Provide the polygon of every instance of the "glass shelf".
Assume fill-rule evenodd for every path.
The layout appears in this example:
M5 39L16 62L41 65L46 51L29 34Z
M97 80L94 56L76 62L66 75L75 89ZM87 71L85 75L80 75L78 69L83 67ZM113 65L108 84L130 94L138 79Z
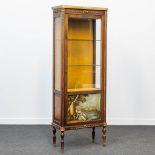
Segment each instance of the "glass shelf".
M89 41L91 42L102 41L100 40L88 39L66 39L66 41Z
M101 42L101 40L88 39L66 39L66 41L78 41L76 42L80 41L93 42ZM55 41L61 41L63 39L57 39L59 38L55 39Z
M90 90L90 92L95 91L100 91L100 89L98 88L76 88L72 89L69 89L66 91L71 93L74 92L81 92L85 91L89 92Z
M89 67L94 66L94 67L99 66L100 67L102 65L90 64L68 64L68 67L78 67L91 66Z

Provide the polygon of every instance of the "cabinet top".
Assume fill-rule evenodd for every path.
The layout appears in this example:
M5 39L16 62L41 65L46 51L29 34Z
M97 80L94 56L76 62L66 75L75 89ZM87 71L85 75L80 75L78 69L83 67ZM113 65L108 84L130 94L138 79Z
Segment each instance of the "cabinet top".
M53 11L55 9L80 9L93 10L108 10L108 8L92 7L79 6L65 5L58 5L60 6L56 6L52 7Z

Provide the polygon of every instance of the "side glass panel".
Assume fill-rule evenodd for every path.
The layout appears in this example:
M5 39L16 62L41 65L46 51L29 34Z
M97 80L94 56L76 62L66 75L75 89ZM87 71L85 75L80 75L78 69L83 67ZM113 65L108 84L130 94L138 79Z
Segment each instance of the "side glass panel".
M55 17L55 26L54 24L55 28L55 35L54 33L55 38L53 39L55 39L55 43L54 45L55 49L54 49L55 65L55 89L60 91L61 89L61 17L57 17L56 19Z
M54 119L58 121L62 120L61 119L61 95L55 94L54 97Z
M73 123L77 122L86 121L96 120L100 119L100 94L78 94L74 95L68 95L67 98L67 118L66 118L68 123Z
M100 90L100 71L102 66L101 65L100 59L101 43L101 23L100 19L87 19L69 18L68 25L68 41L67 39L68 45L68 68L67 87L67 91L70 92L81 91L85 91Z

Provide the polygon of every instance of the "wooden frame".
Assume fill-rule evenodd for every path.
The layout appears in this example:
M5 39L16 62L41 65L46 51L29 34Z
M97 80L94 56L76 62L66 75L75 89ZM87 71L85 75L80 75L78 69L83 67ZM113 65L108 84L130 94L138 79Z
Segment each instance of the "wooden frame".
M105 145L106 141L106 125L107 127L106 118L106 53L107 47L106 49L107 39L107 9L105 8L92 8L84 7L62 6L56 6L58 7L53 7L53 70L54 74L53 79L53 124L52 122L53 130L53 142L55 145L56 141L56 129L59 129L61 132L61 149L63 152L64 148L64 132L67 130L79 129L84 128L92 128L92 138L94 142L95 136L95 127L103 127L102 134L103 145ZM85 19L83 18L97 19L101 19L101 55L100 59L101 59L102 66L100 70L100 74L101 78L100 83L101 87L100 90L85 91L73 92L67 92L67 62L68 54L67 50L68 50L67 46L68 24L68 20L70 17L75 18L80 18ZM66 113L65 108L66 110L67 95L76 94L91 94L101 93L101 107L100 114L101 118L99 120L87 121L72 123L67 123L65 117L66 119ZM60 91L55 89L55 19L59 17L61 17L61 71L61 89ZM59 104L56 102L59 102L55 100L55 96L59 96L60 100ZM93 42L94 46L93 45L94 52L96 48L94 40ZM59 114L56 119L56 113L54 112L58 112ZM95 54L94 54L93 61L97 61L95 59ZM95 33L95 29L94 27L93 34L94 35ZM59 108L57 105L61 104ZM95 75L93 79L94 81L95 79ZM95 25L96 26L94 22L93 25Z

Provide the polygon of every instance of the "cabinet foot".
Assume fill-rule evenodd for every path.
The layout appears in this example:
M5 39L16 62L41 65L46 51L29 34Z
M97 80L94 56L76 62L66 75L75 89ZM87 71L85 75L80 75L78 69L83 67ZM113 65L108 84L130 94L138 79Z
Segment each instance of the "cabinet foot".
M56 129L53 125L53 144L56 145Z
M103 146L106 146L106 125L104 125L102 129L102 142Z
M61 131L61 151L63 154L64 150L64 131Z
M95 127L93 127L92 130L92 141L94 144L95 138Z

